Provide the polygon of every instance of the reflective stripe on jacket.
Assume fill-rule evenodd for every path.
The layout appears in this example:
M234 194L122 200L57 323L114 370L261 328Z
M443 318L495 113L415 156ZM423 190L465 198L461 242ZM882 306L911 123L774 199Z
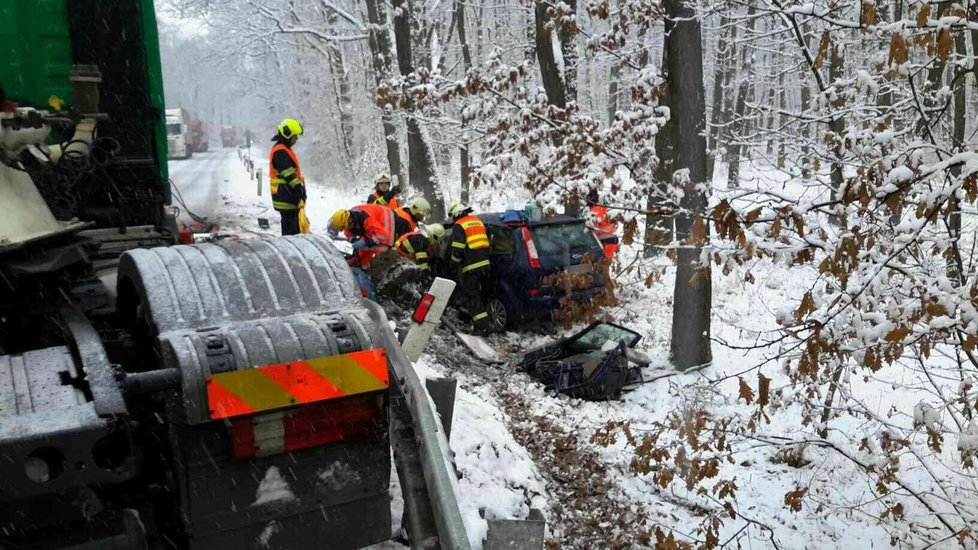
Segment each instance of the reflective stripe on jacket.
M395 223L394 219L395 215L392 209L385 206L377 204L367 204L355 206L351 210L364 212L367 216L363 226L363 235L358 235L370 240L373 246L383 246L392 247L395 242Z
M490 266L489 255L490 243L486 228L482 221L477 216L469 215L456 220L452 232L452 263L462 263L461 273Z
M421 270L429 270L428 239L419 231L415 230L399 237L395 243L394 247L398 254L412 261L418 265Z
M271 149L269 157L269 183L273 206L277 210L297 210L299 206L299 198L292 189L304 183L298 159L291 148L282 143L278 143ZM286 169L280 173L275 169L273 159L277 151L285 151L295 167Z
M367 200L367 204L377 204L390 207L389 208L396 209L400 207L397 197L393 197L388 200L384 198L384 196L377 191L375 191L369 196Z

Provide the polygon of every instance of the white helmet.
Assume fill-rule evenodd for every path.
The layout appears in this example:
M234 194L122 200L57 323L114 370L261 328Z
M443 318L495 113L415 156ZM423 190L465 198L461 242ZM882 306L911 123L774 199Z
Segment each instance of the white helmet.
M448 209L448 214L451 218L455 219L459 218L472 211L472 208L468 206L461 203L455 203Z
M422 215L422 218L427 217L431 211L430 203L424 197L415 197L409 202L407 208L413 215Z
M435 243L439 242L445 237L446 231L442 224L431 224L425 226L428 238Z

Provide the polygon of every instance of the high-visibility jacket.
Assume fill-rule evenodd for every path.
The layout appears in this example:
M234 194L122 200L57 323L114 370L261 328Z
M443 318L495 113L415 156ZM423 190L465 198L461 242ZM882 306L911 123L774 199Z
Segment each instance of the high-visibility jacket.
M351 208L351 217L350 226L346 233L348 238L356 237L363 238L368 247L392 247L396 239L395 230L394 211L387 207L377 204L365 204ZM354 212L360 212L362 215L354 215ZM362 223L358 220L362 218Z
M395 218L395 233L398 237L414 231L417 229L417 223L410 212L405 208L394 208Z
M375 190L369 197L368 195L367 204L378 204L389 207L393 209L396 209L400 207L398 200L391 190L387 194L382 194Z
M415 230L400 236L396 241L394 248L398 254L412 261L419 266L421 270L429 271L429 241L419 230Z
M273 206L277 210L298 210L300 201L305 200L305 188L299 162L293 150L284 143L278 143L270 150L269 161L269 183ZM280 163L277 169L275 157L278 152L284 152L291 162Z
M460 272L465 273L479 269L488 268L490 264L489 257L490 242L485 225L477 216L467 215L455 221L453 226L451 238L451 258L453 265L460 266Z
M600 205L591 205L590 210L593 230L595 234L601 242L607 258L611 258L615 253L618 247L619 241L617 234L617 224L613 221L608 219L608 208Z

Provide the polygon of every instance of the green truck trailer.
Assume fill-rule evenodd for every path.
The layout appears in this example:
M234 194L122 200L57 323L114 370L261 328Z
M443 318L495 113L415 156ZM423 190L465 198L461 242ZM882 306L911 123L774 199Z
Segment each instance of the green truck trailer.
M163 89L153 0L0 0L0 415L0 548L140 549L145 548L354 548L391 538L388 359L400 351L381 310L364 303L341 253L327 240L312 235L188 246L177 244L167 171ZM425 452L440 453L438 446L427 444ZM432 468L445 468L440 455Z

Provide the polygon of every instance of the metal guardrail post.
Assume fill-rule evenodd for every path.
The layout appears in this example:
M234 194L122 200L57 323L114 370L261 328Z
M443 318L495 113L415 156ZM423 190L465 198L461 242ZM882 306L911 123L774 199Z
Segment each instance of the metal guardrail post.
M455 492L456 473L448 466L453 462L446 435L442 431L433 405L427 393L424 383L403 351L392 331L383 330L379 336L390 360L398 391L402 394L411 417L418 457L423 473L426 495L420 495L413 491L405 491L404 497L406 510L413 506L419 514L415 514L413 519L424 520L424 513L417 507L429 507L438 537L438 546L445 550L470 550L470 546ZM382 308L372 301L364 300L366 306L380 326L388 326L388 320ZM424 547L432 541L418 540L418 547ZM395 452L395 461L400 459Z

